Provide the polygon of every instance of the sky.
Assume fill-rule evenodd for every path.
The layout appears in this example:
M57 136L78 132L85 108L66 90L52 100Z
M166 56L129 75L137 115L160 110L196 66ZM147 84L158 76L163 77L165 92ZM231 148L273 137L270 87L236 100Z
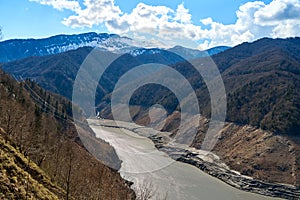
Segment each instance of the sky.
M230 46L234 46L244 42L250 42L263 37L282 38L300 36L300 0L268 0L258 1L236 0L142 0L0 0L0 25L2 29L3 36L2 40L21 38L42 38L60 34L74 34L88 32L100 32L115 33L123 36L127 36L137 40L147 41L161 47L170 47L176 45L180 45L194 48L205 49L221 45Z

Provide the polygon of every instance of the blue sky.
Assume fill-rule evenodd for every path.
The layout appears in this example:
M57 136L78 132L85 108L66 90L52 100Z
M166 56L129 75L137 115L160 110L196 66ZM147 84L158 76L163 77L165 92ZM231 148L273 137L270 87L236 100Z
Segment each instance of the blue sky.
M0 25L2 29L4 40L16 38L37 38L46 37L58 34L69 34L93 31L115 33L136 38L140 40L147 40L151 41L159 46L172 46L176 44L193 47L206 48L219 45L226 45L233 46L245 41L252 41L262 37L292 37L300 35L300 0L270 0L258 1L236 0L166 0L162 1L154 0L45 0L0 0Z

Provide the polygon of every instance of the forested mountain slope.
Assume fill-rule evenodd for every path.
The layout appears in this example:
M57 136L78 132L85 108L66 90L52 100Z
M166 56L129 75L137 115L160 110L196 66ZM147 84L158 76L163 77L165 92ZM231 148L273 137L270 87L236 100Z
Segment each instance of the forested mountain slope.
M128 185L120 176L118 172L106 166L104 162L113 162L118 167L120 162L112 147L100 140L94 138L93 133L88 129L82 129L82 134L86 134L95 146L100 148L99 158L102 162L98 160L87 151L83 146L70 116L70 102L65 98L47 92L31 81L27 81L19 83L2 71L0 73L0 89L1 93L0 100L0 119L1 135L4 154L1 158L3 159L1 171L1 178L7 178L12 182L15 178L20 179L27 178L23 176L26 170L33 179L37 179L42 185L35 188L26 188L31 190L35 189L38 195L51 195L44 187L49 189L49 185L52 181L58 188L63 188L56 193L51 191L61 199L93 199L97 198L110 199L133 199L135 195ZM32 166L38 170L40 167L42 171L37 173L47 174L49 181L46 177L43 183L34 170L31 170ZM8 189L3 191L5 197L9 198L10 193L6 193ZM29 170L26 164L27 161L31 163ZM10 174L8 168L12 170ZM31 183L36 183L30 179ZM24 189L24 185L19 187ZM38 97L44 97L39 100ZM28 191L30 195L33 193Z

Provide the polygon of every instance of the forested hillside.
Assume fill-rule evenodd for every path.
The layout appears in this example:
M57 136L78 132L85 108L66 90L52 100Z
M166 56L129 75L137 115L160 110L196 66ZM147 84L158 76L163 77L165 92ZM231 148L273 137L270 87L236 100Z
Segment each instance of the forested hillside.
M1 166L1 177L5 179L9 179L11 184L19 179L26 177L33 183L34 179L43 185L34 188L26 186L24 181L19 183L20 191L20 199L26 199L23 193L26 192L31 196L35 189L38 195L52 195L43 187L50 189L46 184L54 183L56 188L61 188L55 195L62 199L134 199L134 194L125 181L120 177L119 173L103 164L110 161L120 165L120 163L113 149L106 143L93 137L93 133L88 129L82 129L82 134L87 134L93 142L93 144L100 148L99 157L103 162L95 159L83 146L70 116L70 102L66 99L45 91L33 82L28 81L19 83L4 72L0 71L0 89L1 93L0 104L0 122L3 151L0 159L4 159ZM50 180L42 182L40 177L34 170L30 170L33 166L37 170L42 169L37 173L47 174ZM6 191L15 192L10 189L1 190L2 196L10 195ZM27 166L27 162L33 165Z

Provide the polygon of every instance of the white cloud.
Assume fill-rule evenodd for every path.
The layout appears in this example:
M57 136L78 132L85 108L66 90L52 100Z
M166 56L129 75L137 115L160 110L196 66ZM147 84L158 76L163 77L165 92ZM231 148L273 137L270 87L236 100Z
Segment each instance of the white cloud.
M272 31L271 36L274 37L278 37L282 38L289 37L295 37L300 35L300 24L299 20L287 20L283 22L278 24Z
M280 37L289 37L300 36L300 0L273 0L269 5L261 1L248 2L240 6L239 11L236 11L237 21L233 24L225 25L215 22L210 18L200 20L204 25L208 25L211 27L205 30L205 39L208 39L199 47L206 48L218 45L226 45L233 46L246 41L252 41L264 37L271 37L275 38Z
M185 37L191 40L196 40L196 38L200 38L199 36L200 32L200 28L196 26L191 23L191 16L188 10L184 8L183 4L179 5L176 11L164 6L155 6L147 5L143 3L139 3L132 11L131 13L127 13L107 22L106 21L106 26L110 32L122 34L128 34L128 32L134 32L136 36L145 36L149 39L149 35L153 35L156 38L161 40L165 44L170 44L166 46L171 46L176 44L173 40L178 40Z
M198 47L207 48L219 45L224 45L233 46L246 41L251 41L263 37L288 37L300 35L300 0L273 0L269 5L261 1L248 2L240 6L236 13L237 19L235 23L225 25L219 22L215 22L212 18L201 19L200 21L206 28L196 25L192 23L192 16L182 3L175 10L165 6L153 6L140 3L129 13L123 13L113 0L84 0L84 7L81 7L77 0L31 0L45 5L49 5L59 10L67 9L73 11L74 15L69 16L62 21L64 25L72 27L90 27L104 24L109 32L125 35L132 35L139 38L145 38L151 40L160 40L159 44L167 44L171 46L179 42L184 43L201 41Z
M62 23L67 26L76 27L91 27L94 25L98 25L114 19L119 18L119 17L122 13L119 7L115 5L114 0L85 0L83 4L84 4L85 8L84 9L80 9L76 11L76 14L64 19Z
M253 17L254 13L265 5L263 2L258 1L254 2L249 2L241 6L237 12L236 10L237 20L235 24L225 25L221 23L215 22L210 18L204 19L200 21L205 25L210 27L207 30L206 28L204 37L208 40L199 46L204 49L219 45L232 46L239 44L246 41L251 41L257 38L256 36L261 33L261 29L260 25L256 25L253 21Z
M43 5L47 5L51 6L56 9L59 10L68 9L66 10L76 11L80 10L80 6L78 2L79 1L69 0L30 0L28 1L35 2L39 3Z
M300 0L274 0L269 4L258 10L254 15L254 22L261 25L265 27L272 27L270 34L271 37L291 37L300 35Z
M185 24L187 24L191 23L191 16L192 18L191 14L190 14L188 9L184 8L184 6L185 5L182 4L178 5L176 12L176 15L174 19L175 21L179 21Z
M282 21L296 19L300 20L300 2L297 0L275 0L268 5L266 5L261 9L256 12L254 16L255 18L255 22L258 23L266 25L275 25Z

